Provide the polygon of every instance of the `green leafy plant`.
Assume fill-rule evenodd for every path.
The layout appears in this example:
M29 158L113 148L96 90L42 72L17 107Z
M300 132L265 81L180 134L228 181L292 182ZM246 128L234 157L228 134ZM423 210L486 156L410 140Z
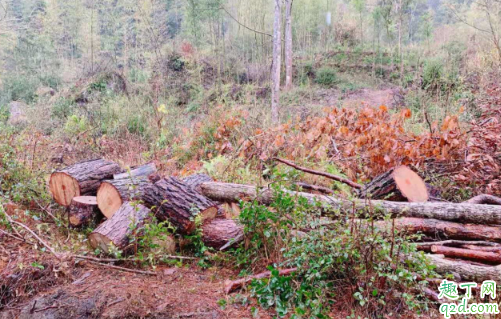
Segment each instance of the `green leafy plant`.
M334 86L337 82L337 75L335 70L331 68L327 67L323 67L316 71L315 82L317 83L324 86L330 87Z

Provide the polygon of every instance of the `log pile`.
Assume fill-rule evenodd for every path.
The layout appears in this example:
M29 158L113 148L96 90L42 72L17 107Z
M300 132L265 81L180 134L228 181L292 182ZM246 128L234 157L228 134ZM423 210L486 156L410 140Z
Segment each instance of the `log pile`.
M147 164L124 172L117 164L101 159L76 164L51 175L49 186L56 202L69 208L69 218L72 225L82 226L100 218L101 214L106 218L89 236L90 245L107 253L112 246L125 251L130 248L131 239L140 234L143 226L149 222L149 217L153 216L162 221L169 221L176 229L178 236L189 235L195 230L197 220L201 221L202 239L207 246L222 250L238 245L244 240L243 227L233 219L226 219L218 215L218 211L223 209L221 203L236 203L242 200L255 200L267 206L273 201L273 193L270 189L246 185L214 182L209 176L201 174L193 175L181 180L174 177L162 177L158 175L154 164ZM348 200L337 196L329 189L303 183L296 184L316 193L285 191L294 196L300 196L317 205L325 217L339 218L339 212L351 217L354 209L376 218L378 213L390 213L394 219L390 221L377 221L374 225L384 230L395 230L409 234L422 233L426 242L417 243L419 249L429 253L439 272L450 272L455 266L464 281L495 274L501 281L501 271L496 267L501 267L501 208L498 197L487 195L481 196L464 203L455 203L431 201L436 196L429 196L429 186L412 170L404 166L395 168L364 185L359 184L346 178L316 171L298 166L286 160L280 162L311 174L317 174L348 185L355 189L360 198ZM97 197L81 197L85 195Z

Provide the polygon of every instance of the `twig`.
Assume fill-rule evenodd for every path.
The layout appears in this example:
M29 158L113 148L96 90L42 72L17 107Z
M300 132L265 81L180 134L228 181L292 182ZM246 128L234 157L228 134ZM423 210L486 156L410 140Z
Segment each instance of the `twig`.
M303 190L316 191L326 194L332 195L336 193L331 189L326 187L316 185L312 185L307 183L301 182L297 182L294 184L303 189Z
M71 257L78 259L88 260L98 262L109 262L130 261L141 261L137 258L125 259L102 258L88 256L76 255L71 255ZM182 256L167 255L165 256L160 256L163 258L186 260L194 260L198 259L196 257Z
M283 159L277 158L273 158L277 161L292 167L299 170L312 174L321 176L332 179L339 182L346 184L356 189L361 189L363 186L350 180L342 177L324 172L322 172L314 170L299 166L293 163Z
M34 232L28 227L25 225L19 222L11 220L10 222L15 224L23 228L27 231L34 237L54 255L57 259L61 260L61 256L57 253L56 253L52 247L51 247L46 243Z
M261 31L255 30L243 24L235 18L227 11L225 7L220 7L220 9L224 11L228 16L238 24L243 27L249 30L258 34L260 34L265 35L269 37L273 37L272 35Z
M121 267L107 264L105 264L90 260L87 260L91 263L105 267L122 271L128 272L141 274L150 275L156 276L157 274L155 272L145 271L138 270Z
M13 238L19 241L25 242L27 241L22 238L17 236L9 233L1 229L0 228L0 232L5 235L9 237Z

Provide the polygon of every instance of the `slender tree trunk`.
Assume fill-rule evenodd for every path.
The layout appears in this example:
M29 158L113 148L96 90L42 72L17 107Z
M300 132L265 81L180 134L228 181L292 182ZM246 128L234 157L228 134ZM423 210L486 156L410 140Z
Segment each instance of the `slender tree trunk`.
M292 66L293 62L293 51L292 28L292 10L293 0L286 0L286 14L285 37L285 56L286 78L286 82L285 86L286 90L290 90L292 88L293 68Z
M273 41L273 51L272 76L272 104L271 108L272 122L277 124L279 121L279 110L280 86L281 64L281 16L282 0L275 0L274 24Z

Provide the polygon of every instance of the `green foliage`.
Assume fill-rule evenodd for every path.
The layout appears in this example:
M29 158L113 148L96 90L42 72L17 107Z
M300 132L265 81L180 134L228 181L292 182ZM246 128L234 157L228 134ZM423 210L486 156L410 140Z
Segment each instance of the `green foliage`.
M172 236L175 230L175 229L168 221L160 222L152 215L150 222L146 223L137 240L138 247L137 252L137 258L142 261L152 266L157 264L158 260L162 260L162 255L170 255L170 253L165 251L164 245L169 244L173 237Z
M323 67L316 71L315 82L317 83L324 86L330 87L334 86L337 82L337 75L335 70L331 68L327 67Z

